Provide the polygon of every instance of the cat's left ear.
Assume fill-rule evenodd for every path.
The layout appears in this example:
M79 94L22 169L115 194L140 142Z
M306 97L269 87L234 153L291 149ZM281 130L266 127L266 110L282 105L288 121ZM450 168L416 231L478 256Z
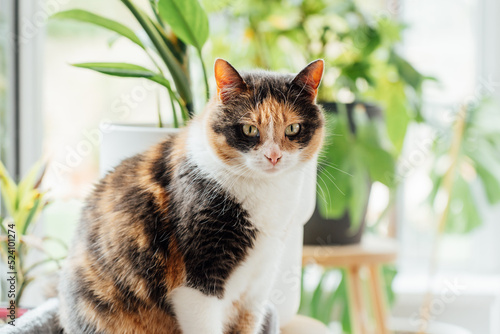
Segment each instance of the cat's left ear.
M319 59L314 61L309 64L296 76L292 82L292 84L298 85L303 93L308 94L313 101L316 97L318 88L321 82L324 70L324 61L321 59Z
M240 75L233 66L226 61L219 58L215 60L214 70L217 87L217 95L220 100L224 103L228 101L231 97L243 92L248 88L246 84Z

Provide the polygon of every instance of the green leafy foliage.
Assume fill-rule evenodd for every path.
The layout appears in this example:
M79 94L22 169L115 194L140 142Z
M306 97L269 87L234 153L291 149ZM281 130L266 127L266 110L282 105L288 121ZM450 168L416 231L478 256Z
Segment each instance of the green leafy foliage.
M314 282L314 289L309 289L305 283L306 279L312 280L310 273L313 267L304 267L302 272L301 299L299 310L299 314L305 315L311 317L320 321L327 325L334 321L341 323L343 333L352 333L349 298L346 273L345 269L324 269L318 280ZM383 289L390 307L394 301L394 294L392 290L392 283L397 273L397 271L393 265L382 266L381 275L383 285Z
M193 105L193 94L190 84L189 68L186 44L193 45L196 49L203 69L207 98L209 91L207 75L201 51L208 37L208 18L197 0L188 0L184 1L172 0L150 1L151 10L154 15L150 16L130 0L121 0L143 29L149 41L142 41L134 31L123 24L96 14L87 11L76 9L60 12L53 15L53 19L69 19L93 24L114 32L128 39L139 46L149 57L156 68L154 72L140 66L122 63L89 63L77 64L76 66L93 70L110 75L121 77L144 78L154 81L167 88L172 105L176 104L181 111L184 121L194 114ZM177 117L174 106L174 120ZM161 64L156 61L159 57ZM161 118L159 113L159 121L161 124ZM157 54L152 56L151 51ZM164 74L167 69L169 74Z
M91 69L105 74L116 76L125 77L134 77L149 78L154 77L159 75L153 72L152 71L141 66L132 64L124 63L111 63L86 63L72 64L76 67Z
M464 130L458 143L459 147L455 162L450 160L450 164L456 163L456 167L451 176L451 189L447 217L444 227L444 232L451 233L468 233L482 224L482 218L478 208L478 200L481 190L489 203L493 205L500 202L500 118L497 107L494 103L486 101L479 105L467 108L465 115L457 113L456 123L460 117L466 117ZM434 184L429 196L430 205L434 205L438 196L444 192L445 184L443 180L450 169L444 171L436 166L443 159L450 159L450 152L453 141L453 127L440 127L434 146L435 164L431 178Z
M197 0L160 0L158 5L160 15L170 26L174 34L175 34L184 42L193 46L199 50L201 50L208 38L209 28L208 18L205 12L202 8Z
M383 183L393 190L395 162L401 153L409 124L413 121L422 121L420 110L422 86L426 78L397 52L397 45L401 40L401 33L405 27L402 23L385 16L368 15L355 0L307 0L298 2L291 0L244 0L221 5L218 14L235 27L229 39L225 28L215 32L211 38L214 56L230 58L236 66L260 67L293 72L316 58L325 59L325 70L324 79L320 86L317 101L322 102L347 103L353 100L376 104L382 108L383 117L371 119L357 117L354 123L364 122L357 127L356 135L350 132L347 120L343 115L329 115L327 138L320 164L318 183L318 206L321 214L327 218L340 218L347 212L356 229L365 214L371 182L376 181ZM239 41L238 47L234 47L234 39Z
M350 91L356 100L370 101L381 105L384 109L387 133L398 154L401 150L408 123L413 119L420 120L421 89L423 82L428 78L419 73L410 63L398 54L396 50L404 25L386 16L367 15L355 0L327 0L305 1L278 0L274 1L258 0L232 3L225 8L226 19L236 26L241 26L245 22L239 31L243 34L237 39L243 41L242 46L237 48L221 47L225 43L231 45L234 38L228 39L225 31L221 31L221 36L212 37L218 47L213 49L219 54L237 60L243 58L246 66L250 60L253 66L294 71L306 63L318 58L323 58L326 63L325 75L330 79L324 80L319 89L318 100L322 102L349 102L342 98L341 92Z
M40 163L35 164L24 178L17 184L10 176L2 162L0 162L0 188L2 195L2 200L5 207L7 215L0 218L1 233L0 234L0 254L4 263L8 264L8 255L14 256L15 260L14 267L8 266L9 270L17 273L16 276L18 288L15 301L18 305L24 290L35 278L31 273L34 269L51 262L58 264L61 259L56 259L46 252L42 245L50 239L46 238L39 238L32 234L34 228L43 209L47 206L48 202L45 198L45 193L39 189L44 173L41 169ZM43 260L33 263L28 264L26 259L30 248L35 247L44 253L45 257ZM8 235L15 235L14 247L9 247L8 242ZM64 244L61 240L57 240L57 242Z
M69 19L89 23L113 31L122 36L127 38L136 44L143 48L144 48L144 45L134 32L134 31L122 24L118 22L84 10L78 9L74 9L55 13L51 18L58 19Z
M318 206L322 215L327 218L340 218L348 211L353 229L357 228L362 220L365 213L368 200L371 181L378 181L390 187L393 185L393 176L395 168L395 156L384 143L383 136L383 124L381 120L369 120L364 107L355 107L353 113L356 126L356 133L351 132L345 106L338 104L339 113L335 114L330 112L326 113L327 127L332 134L327 140L328 144L324 148L319 163L319 174L318 189L319 197Z

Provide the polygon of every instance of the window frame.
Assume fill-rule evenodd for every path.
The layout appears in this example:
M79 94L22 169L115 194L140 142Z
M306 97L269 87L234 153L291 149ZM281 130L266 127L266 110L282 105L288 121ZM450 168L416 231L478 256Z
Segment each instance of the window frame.
M6 57L5 61L6 79L6 108L3 121L5 146L0 157L13 177L18 180L26 173L33 164L41 158L42 146L42 105L41 100L42 70L43 38L45 23L39 23L40 18L45 13L41 5L41 1L35 0L20 1L14 0L7 0L2 3L2 8L5 12L5 30L2 34L4 40ZM28 27L36 27L29 31Z

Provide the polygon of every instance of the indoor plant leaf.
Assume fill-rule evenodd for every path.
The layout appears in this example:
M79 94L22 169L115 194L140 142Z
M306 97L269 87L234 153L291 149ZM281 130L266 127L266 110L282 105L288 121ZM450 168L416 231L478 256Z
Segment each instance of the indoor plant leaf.
M369 188L370 182L368 172L363 163L361 156L356 157L356 155L361 155L364 153L359 148L355 148L359 152L352 155L354 169L352 173L353 177L350 178L351 184L351 192L348 201L348 209L351 226L350 228L352 232L356 232L363 219L365 213L368 200L370 187Z
M192 93L190 88L189 79L181 63L180 64L173 53L165 43L162 37L158 32L155 26L151 23L151 19L141 10L129 0L121 0L127 7L141 25L151 40L161 58L169 70L175 85L175 87L178 93L183 100L185 105L191 113L192 111Z
M169 92L170 97L174 99L180 105L183 116L185 118L188 112L185 105L173 90L168 79L161 75L139 65L124 63L109 63L102 62L98 63L85 63L73 64L73 66L89 69L105 74L120 77L143 78L153 81L167 88Z
M473 193L473 189L471 189L471 185L458 174L454 183L452 192L449 212L444 230L448 233L467 233L471 231L475 228L481 225L481 217L477 209L476 198Z
M363 152L362 156L364 160L368 170L370 177L372 181L377 181L382 183L389 187L393 185L394 181L395 165L395 161L393 156L388 152L376 146L367 145L362 147Z
M328 275L329 271L325 270L322 274L318 283L313 293L311 301L311 315L312 317L317 319L318 318L318 314L321 308L321 300L324 293L323 284L325 279Z
M176 35L184 42L193 46L199 50L201 50L207 39L209 31L208 18L205 12L197 0L160 0L158 6L160 15L170 26L175 35Z
M0 187L2 195L2 199L4 203L5 207L10 215L14 215L16 210L17 204L17 197L18 187L14 181L9 174L7 170L0 160Z
M127 38L136 44L143 48L145 47L134 31L122 24L118 22L84 10L77 9L68 10L56 13L51 18L60 19L70 19L93 24L107 29L115 32L122 36Z
M493 150L486 151L486 142L481 144L482 149L478 148L478 152L474 152L472 156L476 171L478 176L481 180L487 197L490 204L497 204L500 200L500 161L496 160L490 153L494 153Z
M138 65L126 63L99 62L93 62L91 63L83 63L73 64L73 66L82 68L91 69L98 72L110 75L122 77L150 78L159 75L148 69Z
M322 216L329 219L343 217L347 208L347 199L350 193L350 181L352 169L350 159L348 159L351 143L348 123L346 118L330 113L326 113L325 117L329 131L333 135L327 138L321 157L318 163L319 167L318 174L318 207Z

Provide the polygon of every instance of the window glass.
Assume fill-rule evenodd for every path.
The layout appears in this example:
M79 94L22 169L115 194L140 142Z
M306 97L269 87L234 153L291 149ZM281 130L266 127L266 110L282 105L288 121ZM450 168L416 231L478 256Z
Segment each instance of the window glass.
M435 128L419 125L412 128L407 142L404 171L404 181L400 221L401 249L400 264L403 271L423 271L427 270L436 228L437 218L426 199L433 185L429 177L433 168L432 143L435 138L439 140L440 132L448 132L452 125L446 118L451 113L455 113L463 103L478 102L492 93L483 87L489 79L480 77L478 71L480 63L478 52L480 46L478 32L481 22L477 22L476 17L479 7L479 1L461 1L405 0L401 9L403 19L410 27L404 35L404 54L422 73L436 78L437 82L428 82L424 88L425 103L423 111L427 119L440 126ZM470 233L448 234L443 237L439 254L440 269L447 271L464 271L480 273L500 272L499 261L483 254L492 254L498 250L497 243L491 236L498 233L498 221L489 206L479 183L474 184L475 196L481 215L481 226ZM479 88L482 96L476 96Z
M10 140L10 131L8 124L13 114L7 114L12 111L9 107L10 100L9 97L11 87L12 73L12 41L7 37L11 35L11 15L9 15L11 8L9 2L3 1L0 4L0 36L2 36L0 39L0 160L8 165L7 158L11 153L12 143Z

